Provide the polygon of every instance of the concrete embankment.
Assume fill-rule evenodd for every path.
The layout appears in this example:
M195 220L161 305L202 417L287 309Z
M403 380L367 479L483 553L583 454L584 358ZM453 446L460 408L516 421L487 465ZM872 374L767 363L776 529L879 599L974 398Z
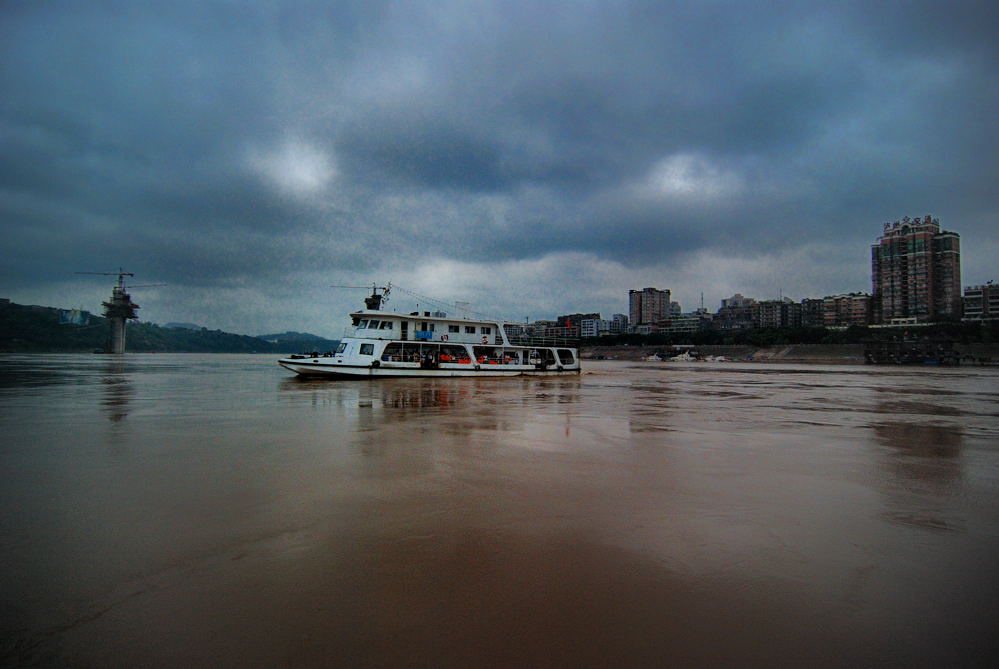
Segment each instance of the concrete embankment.
M722 356L729 360L740 361L839 364L862 364L864 360L864 344L796 344L767 347L740 345L695 346L695 350L702 356ZM678 351L666 346L594 346L581 348L581 355L585 360L602 356L608 359L639 360L657 353L664 357L675 355ZM999 362L999 344L955 344L962 357L967 356Z
M863 344L852 345L792 345L768 347L764 348L746 345L730 345L698 346L694 349L703 357L712 356L741 361L766 361L840 363L863 363ZM597 358L601 356L610 359L639 360L657 353L664 358L680 352L667 346L595 346L582 348L581 353L583 358Z

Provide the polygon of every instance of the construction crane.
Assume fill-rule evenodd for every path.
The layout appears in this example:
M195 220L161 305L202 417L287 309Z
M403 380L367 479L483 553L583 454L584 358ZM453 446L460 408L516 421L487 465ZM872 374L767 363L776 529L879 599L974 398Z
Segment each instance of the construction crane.
M391 281L385 286L377 286L374 282L371 286L372 294L368 297L364 298L366 308L370 310L379 310L382 304L388 300L388 296L392 287ZM334 285L331 288L350 289L368 289L368 286L356 286ZM380 295L378 290L382 290Z
M109 341L105 351L109 353L120 354L125 352L125 324L128 319L138 319L137 312L140 306L132 301L124 283L124 276L134 277L134 273L125 272L120 268L118 272L76 272L76 274L111 276L117 276L117 282L112 291L111 300L102 302L104 309L104 316L109 319L110 325ZM167 284L148 284L144 285L127 287L128 289L144 287L161 286Z

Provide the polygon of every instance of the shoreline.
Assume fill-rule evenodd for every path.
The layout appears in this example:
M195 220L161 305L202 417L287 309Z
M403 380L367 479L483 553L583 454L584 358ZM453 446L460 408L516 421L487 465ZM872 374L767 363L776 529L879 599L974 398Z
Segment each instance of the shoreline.
M773 362L831 364L864 364L864 344L791 344L768 347L758 347L750 345L713 345L692 347L704 356L724 357L727 361L748 362ZM663 345L584 346L580 348L581 360L593 360L603 356L607 359L631 361L639 361L658 352L669 352L671 347ZM957 343L954 347L962 357L969 356L979 359L986 358L994 365L999 359L999 344L972 343L968 344ZM977 366L979 362L967 362L961 364Z

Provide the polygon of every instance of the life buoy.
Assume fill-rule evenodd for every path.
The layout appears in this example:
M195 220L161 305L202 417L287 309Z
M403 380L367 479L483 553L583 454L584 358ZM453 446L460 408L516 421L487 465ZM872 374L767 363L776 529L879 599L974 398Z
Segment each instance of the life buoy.
M488 344L488 336L483 336L482 339L482 344Z
M441 341L445 342L448 341L448 335L446 334L442 334L441 337Z

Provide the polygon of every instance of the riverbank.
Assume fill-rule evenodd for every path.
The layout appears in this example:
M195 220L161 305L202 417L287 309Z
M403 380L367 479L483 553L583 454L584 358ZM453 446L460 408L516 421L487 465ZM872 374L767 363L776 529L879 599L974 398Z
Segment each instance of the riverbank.
M703 356L723 357L727 360L741 361L834 364L864 364L864 344L797 344L783 346L761 347L746 345L719 345L695 346L696 351ZM671 348L666 346L626 346L585 346L581 348L581 358L586 359L600 359L639 360L657 353L664 357L671 354ZM969 356L999 362L999 344L955 344L955 348L963 358Z

